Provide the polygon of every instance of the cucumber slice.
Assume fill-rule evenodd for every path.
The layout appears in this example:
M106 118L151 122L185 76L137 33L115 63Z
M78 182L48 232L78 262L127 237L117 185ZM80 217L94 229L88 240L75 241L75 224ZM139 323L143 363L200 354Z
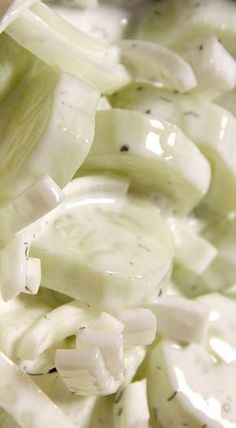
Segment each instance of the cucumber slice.
M223 94L214 100L214 102L231 112L235 117L236 115L236 91L235 89L233 90Z
M199 97L188 95L178 94L168 91L158 89L152 86L142 85L140 90L138 85L131 85L127 90L123 90L111 99L113 107L122 108L143 112L148 111L153 117L174 123L181 128L184 133L195 143L208 159L211 165L212 171L212 177L209 190L202 204L205 211L209 210L218 214L226 214L236 209L236 146L232 137L236 132L236 119L231 113L224 109ZM208 126L210 122L213 126Z
M232 90L236 85L236 63L234 59L227 51L215 36L208 36L199 40L184 53L184 58L192 67L197 79L197 87L195 91L206 97L214 98L221 93Z
M203 272L197 272L192 269L191 265L176 263L173 272L173 279L180 289L186 296L191 297L197 296L212 291L226 291L228 287L234 284L236 279L235 258L235 245L234 241L235 227L235 223L234 219L231 220L214 221L202 231L203 238L201 238L206 245L205 250L209 247L210 252L214 249L218 252Z
M178 51L183 51L193 42L206 35L215 35L221 39L227 50L235 56L236 52L235 44L236 26L236 15L235 17L236 8L234 2L227 0L189 0L185 1L184 8L180 0L167 0L169 1L155 3L150 7L142 9L142 13L136 15L140 19L136 19L130 29L130 34L139 39L151 40L160 43Z
M179 347L176 342L162 341L149 353L147 373L148 387L148 399L152 417L153 427L156 428L159 423L166 428L179 428L183 426L188 426L192 428L206 427L209 428L234 428L236 421L236 411L235 380L234 375L236 367L236 362L229 364L225 364L213 362L210 353L199 345L190 345L186 347Z
M217 221L213 222L204 232L204 234L218 250L218 255L213 265L218 277L218 281L221 285L221 287L228 287L236 283L236 268L235 264L236 260L236 243L235 239L236 227L236 220L233 216L227 220Z
M0 349L11 358L16 358L15 349L17 342L27 329L37 318L51 310L53 306L51 301L47 301L42 296L42 292L38 296L22 295L6 303L1 298L0 303L1 316L0 327Z
M189 64L183 59L175 53L166 48L153 43L140 40L122 40L119 44L121 51L121 58L135 80L150 82L160 87L164 87L178 90L181 92L186 92L195 87L197 83L194 73Z
M57 206L58 206L63 198L63 193L57 184L49 177L45 176L40 179L27 188L15 198L8 203L0 207L0 220L2 227L0 236L2 247L4 246L4 239L7 244L7 239L12 238L16 234L23 231L27 227L31 225L41 218L46 214L51 211Z
M15 351L18 356L29 360L33 360L38 357L51 347L55 345L60 341L68 337L76 334L80 327L85 326L94 318L95 314L92 314L90 310L78 302L74 301L60 306L39 318L29 326L19 340ZM65 324L65 319L67 320Z
M198 275L203 273L215 258L217 254L217 250L212 244L202 237L196 233L192 227L188 224L186 220L181 219L172 217L168 221L173 235L173 239L175 244L175 260L176 264L181 266L194 273Z
M34 376L33 379L38 385L63 412L74 423L77 428L98 428L102 426L104 428L113 428L112 417L112 411L113 397L96 397L94 396L84 397L73 394L68 390L61 380L57 373L53 373L43 376Z
M202 296L196 300L207 307L210 311L209 320L208 335L205 344L218 360L224 363L231 363L236 361L236 339L234 334L236 326L235 314L236 306L236 301L218 294L208 294L210 295Z
M1 138L0 151L0 185L1 189L0 198L4 201L16 195L44 175L50 175L60 185L64 186L72 177L78 167L82 163L90 148L94 134L94 117L99 95L96 91L81 81L66 74L61 75L55 70L44 64L31 56L33 64L0 105L0 134ZM63 152L64 166L61 169L61 156Z
M195 274L191 271L179 265L175 265L172 274L172 279L174 283L178 290L182 294L186 297L190 299L197 297L210 292L214 292L221 291L222 287L221 282L219 283L215 269L211 269L211 265L203 275L199 275Z
M91 9L87 8L83 10L60 5L69 0L63 0L62 2L55 4L52 0L51 6L54 11L62 16L66 20L79 29L102 43L115 43L123 37L130 15L128 11L115 5L111 2L104 4L99 3L99 7Z
M167 275L172 263L173 247L168 226L164 222L157 206L147 200L130 195L125 196L128 184L123 180L97 176L80 178L71 182L64 190L66 196L63 204L45 219L48 223L42 233L34 242L31 253L42 260L42 285L98 307L106 308L135 307L158 291L160 282Z
M6 30L7 34L28 50L50 65L57 66L63 71L83 80L103 93L111 93L130 82L130 76L124 67L119 62L119 53L117 48L101 44L76 28L60 16L54 13L51 9L41 2L39 2L28 10L25 11L10 24Z
M178 128L161 120L154 120L143 114L136 112L115 109L97 112L95 141L83 167L85 171L104 171L104 169L112 170L128 176L134 186L154 194L160 194L160 198L174 210L182 213L190 211L201 199L208 190L210 178L210 169L207 161L199 151L184 135Z
M183 348L179 347L176 343L164 341L150 353L148 367L148 381L151 405L157 404L159 411L157 415L165 427L172 426L170 421L173 417L173 427L180 427L182 422L188 423L191 428L207 424L207 427L233 427L236 421L234 375L236 359L235 316L236 302L219 294L209 294L196 300L209 309L210 313L209 318L208 334L204 342L204 348L193 345ZM170 388L178 393L165 402L165 396ZM165 393L160 395L157 400L158 390ZM154 409L151 414L155 415ZM195 409L191 410L194 405Z
M168 39L168 34L173 25L175 25L176 17L176 8L174 0L168 0L170 1L149 2L148 7L146 5L143 1L143 7L137 8L131 18L127 30L127 38L133 38L143 40L148 40L159 43L162 45L167 45Z
M32 378L35 382L50 398L67 416L74 423L77 428L88 428L91 416L94 411L99 399L95 396L85 397L79 396L71 393L64 384L61 380L57 373L47 374L49 375L37 376L33 376Z

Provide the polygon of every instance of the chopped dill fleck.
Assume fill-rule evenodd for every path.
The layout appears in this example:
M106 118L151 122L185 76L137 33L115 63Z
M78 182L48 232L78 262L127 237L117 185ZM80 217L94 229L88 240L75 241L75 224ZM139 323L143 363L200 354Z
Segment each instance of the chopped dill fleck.
M174 391L172 395L168 398L167 397L167 401L172 401L176 396L178 392L179 391Z
M123 408L120 408L117 413L117 416L121 416L122 412L123 412Z
M157 408L153 408L153 412L154 420L157 421L158 419L158 409Z
M184 115L186 116L190 115L195 117L199 117L201 116L197 113L193 111L188 111L184 112Z
M166 97L162 96L160 96L160 99L166 102L171 103L172 101Z
M141 245L139 242L138 247L143 249L147 251L147 252L151 252L151 250L147 247L142 244Z
M54 367L48 370L48 374L56 373L57 371L56 367Z
M120 149L121 152L128 152L130 148L129 145L125 144L121 146Z
M114 401L115 405L116 404L121 400L123 393L123 391L119 392L121 393L118 393Z

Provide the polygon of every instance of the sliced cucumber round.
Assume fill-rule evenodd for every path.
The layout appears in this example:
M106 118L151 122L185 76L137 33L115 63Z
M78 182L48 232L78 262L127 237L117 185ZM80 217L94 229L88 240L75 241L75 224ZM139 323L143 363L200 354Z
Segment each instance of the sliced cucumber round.
M205 426L208 428L234 428L236 421L236 407L235 384L234 375L236 366L236 362L229 364L214 363L209 352L199 345L190 345L186 347L180 347L175 342L163 341L154 348L150 353L148 363L148 393L149 403L153 420L153 426L157 427L159 423L166 428L179 428L183 426L188 426L192 428L197 428Z
M210 180L210 168L208 162L192 142L175 126L161 120L152 119L146 115L126 110L113 109L97 112L95 140L91 150L83 166L84 171L97 171L112 170L129 177L133 186L158 195L163 200L174 210L182 213L191 210L207 192Z
M173 245L168 227L164 221L157 206L148 200L130 194L126 195L127 184L124 180L105 177L94 176L80 178L73 181L64 189L66 197L60 208L46 218L47 223L42 233L34 242L31 253L41 259L42 269L42 285L98 307L118 308L133 307L139 305L155 293L159 291L160 283L168 273L172 265Z
M175 123L199 148L210 162L212 173L212 177L209 190L202 204L202 208L216 213L225 214L236 209L236 147L233 136L236 132L236 119L229 111L199 97L191 95L185 95L159 89L152 86L142 85L140 90L140 85L135 84L129 87L111 98L113 107L129 109L143 112L148 111L153 117Z
M205 340L205 344L218 361L225 363L231 363L236 361L236 338L234 333L236 328L235 312L236 310L236 301L219 294L210 294L198 298L197 301L204 305L210 310L208 331L207 340Z
M210 294L197 300L210 310L208 331L207 336L202 345L191 345L184 347L175 342L164 340L156 345L149 354L147 367L149 402L153 419L153 426L156 427L155 417L165 428L178 428L182 426L188 426L192 428L204 427L213 428L233 428L236 423L236 413L235 374L236 364L235 317L236 303L230 299L216 294Z
M150 82L160 87L164 87L178 90L181 92L186 92L195 87L197 83L193 70L189 64L177 54L166 48L153 43L141 40L122 40L119 44L121 51L121 58L135 80Z

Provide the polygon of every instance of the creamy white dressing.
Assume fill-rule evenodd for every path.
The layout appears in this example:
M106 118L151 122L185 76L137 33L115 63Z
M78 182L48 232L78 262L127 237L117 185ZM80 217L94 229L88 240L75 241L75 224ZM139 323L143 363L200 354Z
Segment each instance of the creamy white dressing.
M107 43L113 43L121 39L123 36L129 21L130 12L124 8L110 4L104 4L96 8L82 10L70 9L64 6L53 5L53 9L76 27L93 37L99 41Z

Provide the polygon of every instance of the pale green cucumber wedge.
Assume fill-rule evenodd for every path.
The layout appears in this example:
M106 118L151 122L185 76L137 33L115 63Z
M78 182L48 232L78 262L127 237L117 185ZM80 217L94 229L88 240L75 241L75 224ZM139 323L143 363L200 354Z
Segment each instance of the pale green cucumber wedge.
M42 285L98 307L106 308L135 307L159 291L159 284L168 273L172 265L173 245L168 227L163 220L159 210L155 204L146 200L127 194L127 181L96 176L79 178L71 182L64 190L66 197L60 208L46 218L48 223L42 233L34 242L31 253L41 259L42 269Z
M236 341L235 334L236 322L235 317L236 305L235 301L219 294L208 294L210 295L202 296L196 300L207 307L210 312L209 318L208 333L205 343L211 353L213 353L216 358L223 363L231 363L236 360Z
M135 80L150 82L160 87L165 87L171 89L175 89L181 92L186 92L198 85L193 71L187 62L175 53L168 49L157 44L141 40L129 40L121 40L119 44L121 51L121 58Z
M80 30L102 43L115 43L123 38L123 37L130 15L129 11L124 8L117 7L109 2L103 5L100 2L99 7L82 9L73 7L67 7L65 4L67 0L62 1L55 4L52 0L50 3L51 8L69 22Z
M54 297L52 292L43 288L37 296L27 295L23 294L8 302L4 302L1 298L0 303L1 316L0 325L0 350L6 354L6 355L15 360L16 356L16 347L19 339L34 322L39 318L52 310L60 304L54 292Z
M130 82L130 77L125 67L120 64L119 59L119 53L116 47L103 44L100 43L76 28L41 2L39 2L25 11L8 26L6 30L7 34L28 50L50 65L57 66L63 71L83 80L103 93L111 93Z
M48 312L45 316L40 317L34 322L30 326L25 332L18 342L16 352L18 356L29 360L33 360L41 355L49 348L56 345L59 342L68 337L76 334L81 326L87 326L89 322L93 319L94 314L89 309L85 307L77 301L73 301L58 307L52 311ZM67 321L65 324L65 318Z
M194 208L206 193L208 189L210 178L210 170L208 162L195 146L177 127L159 119L155 120L143 114L136 112L113 109L114 110L101 111L97 112L95 139L93 146L83 166L83 171L99 171L110 170L126 176L131 180L131 184L136 188L144 190L156 195L175 211L180 213L187 212Z
M31 66L11 90L0 104L0 135L1 139L0 148L0 185L1 189L0 200L5 201L15 196L43 175L48 174L62 187L71 179L75 172L86 156L92 143L94 131L95 112L99 97L98 92L80 80L66 74L62 74L31 56ZM61 165L61 156L63 152L63 169ZM19 55L25 51L19 47ZM17 50L17 44L13 43L15 49ZM4 46L4 37L1 42Z
M158 43L164 46L168 44L168 37L170 30L175 23L176 19L176 8L173 0L168 1L154 2L149 3L147 8L143 2L143 7L137 8L132 16L126 31L126 38L133 38L142 40L146 40Z
M148 380L148 394L149 404L151 411L153 427L158 427L159 423L166 428L179 428L183 426L188 426L192 428L206 427L209 428L234 428L236 421L236 406L235 385L234 374L236 365L235 361L230 364L219 363L213 360L211 354L201 346L192 344L186 347L181 347L175 342L163 340L150 352L148 360L147 376Z
M74 422L75 426L79 428L88 428L92 413L93 413L100 399L94 396L86 397L79 396L71 393L64 384L60 378L57 373L46 374L48 375L38 376L33 376L32 378L35 382L50 398L67 416L70 420Z
M214 100L216 104L217 104L231 112L235 117L236 115L236 89L234 89L225 93L224 93L218 97Z
M219 294L209 294L197 300L210 311L207 335L202 346L192 345L182 348L175 342L163 341L152 350L148 359L148 366L149 404L153 408L152 415L157 417L165 427L179 427L187 423L189 427L205 426L214 428L222 427L233 428L236 422L234 377L233 373L235 369L236 357L235 323L236 302ZM172 395L168 395L172 388Z
M179 265L195 274L199 275L203 273L215 258L217 254L217 250L212 244L195 232L193 228L189 225L185 219L175 218L173 217L168 220L173 237L175 245L175 262Z
M218 251L218 255L215 261L215 267L217 268L218 276L218 282L221 282L222 287L228 287L236 283L236 243L235 239L236 227L236 220L233 216L227 220L217 221L213 222L204 232L204 234L217 249Z
M113 428L112 417L112 405L115 397L96 397L94 396L84 397L73 394L68 390L56 372L43 376L33 376L33 379L37 384L63 412L75 425L78 428L100 428L101 426L105 428Z
M209 190L203 202L204 209L213 211L217 214L225 214L236 209L236 146L234 142L234 136L236 133L236 122L235 118L231 113L224 109L199 97L188 95L183 95L168 91L158 89L152 86L135 84L131 86L112 97L112 107L128 109L144 112L149 112L154 118L163 119L176 124L199 148L209 160L212 168L212 177Z
M173 276L174 280L182 291L188 296L194 296L212 291L220 291L228 294L229 287L233 286L236 282L236 245L235 241L236 225L235 217L227 220L215 221L205 229L204 236L217 250L218 254L203 273L204 274L197 275L190 271L188 267L183 268L179 265L176 265L173 272Z
M149 7L143 8L142 13L137 13L137 18L130 27L129 36L157 42L172 48L178 51L182 51L193 42L206 35L210 35L214 34L220 38L227 49L235 56L236 52L235 44L236 26L236 8L234 2L227 0L200 0L196 2L196 0L188 0L184 2L184 8L181 1L177 0L167 0L167 1L155 3Z
M216 36L206 36L191 45L187 51L183 55L184 59L190 64L196 76L197 82L197 86L193 91L207 98L212 99L221 94L222 93L232 90L236 84L236 64L235 60L224 47L217 38Z
M219 292L223 291L224 285L224 281L222 281L222 273L219 262L217 256L216 258L204 273L200 275L195 274L190 270L177 264L173 267L172 279L174 283L177 287L179 291L189 298L193 298L210 292Z

